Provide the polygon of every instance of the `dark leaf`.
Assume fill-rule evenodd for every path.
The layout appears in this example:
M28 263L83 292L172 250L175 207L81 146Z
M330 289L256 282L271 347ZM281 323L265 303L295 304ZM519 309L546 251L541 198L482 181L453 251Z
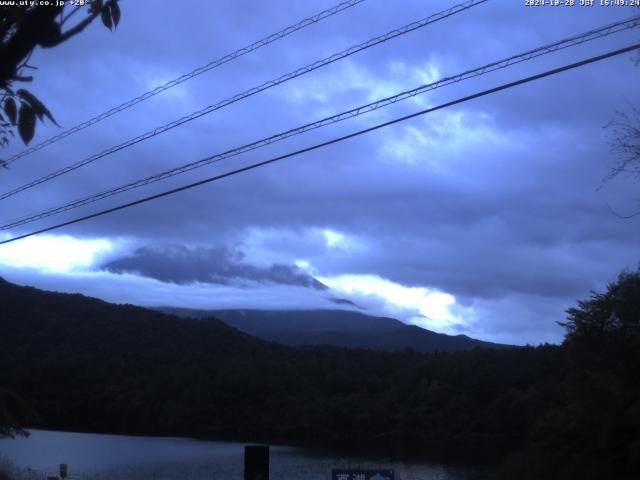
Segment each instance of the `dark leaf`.
M57 126L59 126L52 115L50 111L46 108L44 104L32 94L24 89L20 89L17 93L21 98L29 103L40 120L45 116Z
M90 7L90 13L96 13L100 11L103 7L103 3L102 0L93 0Z
M5 100L4 109L5 112L12 124L15 125L17 120L17 108L14 99L9 97Z
M111 13L109 9L103 9L101 13L101 16L102 22L105 26L111 30L112 28L112 22Z
M35 130L36 116L31 106L25 102L21 102L19 113L18 124L18 131L24 143L28 144L34 136Z
M26 15L26 11L18 6L9 6L8 9L3 12L7 17L7 19L10 19L11 23L15 24L19 23L23 20Z
M116 26L116 28L119 23L121 14L120 8L116 0L114 0L111 4L110 8L111 10L111 16L113 20L114 26Z
M43 103L32 94L28 91L23 89L17 90L17 95L23 100L27 102L32 108L36 114L40 118L43 116L45 108Z

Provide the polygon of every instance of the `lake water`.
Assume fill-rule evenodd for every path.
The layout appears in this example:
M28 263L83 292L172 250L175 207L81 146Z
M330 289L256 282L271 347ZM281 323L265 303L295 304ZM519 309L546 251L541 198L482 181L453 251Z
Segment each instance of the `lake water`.
M57 475L59 463L68 463L69 480L242 480L244 444L238 443L204 441L186 438L125 436L33 430L28 438L0 439L0 463L11 464L17 480L41 480L48 475ZM450 467L442 465L397 462L383 459L376 460L321 454L291 447L271 446L270 455L270 480L330 480L331 468L393 468L397 480L478 480L488 478L485 472L474 469Z

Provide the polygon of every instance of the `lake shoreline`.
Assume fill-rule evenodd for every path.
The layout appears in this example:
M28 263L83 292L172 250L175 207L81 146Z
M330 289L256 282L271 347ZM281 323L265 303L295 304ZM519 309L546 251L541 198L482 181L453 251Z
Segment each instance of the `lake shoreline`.
M47 430L31 430L31 435L27 438L0 440L0 454L14 466L14 479L31 480L23 474L37 472L43 475L55 474L59 463L67 463L77 480L98 478L104 475L113 480L175 480L187 478L194 480L226 479L241 478L243 465L244 445L252 442L222 442L189 437L175 437L112 435L90 432L66 432ZM367 458L363 456L333 455L325 450L314 450L284 445L270 445L270 456L274 474L272 480L290 478L291 473L304 472L298 478L323 479L333 468L393 468L403 474L402 479L481 480L492 478L490 469L480 466L463 467L437 463L401 461L389 457Z
M278 448L290 448L304 451L311 455L341 455L351 457L377 459L384 458L392 461L436 463L453 467L477 466L496 468L510 455L518 450L513 448L515 439L519 444L523 440L510 437L498 439L494 436L487 442L487 436L479 436L473 439L468 438L445 442L441 439L433 437L410 438L405 435L387 435L374 439L351 437L337 437L303 441L297 441L281 436L265 435L245 435L227 430L218 434L154 433L106 430L94 431L45 426L36 426L26 428L30 430L76 434L183 440L192 440L204 442L234 443L245 445L267 445ZM496 449L496 445L503 445L505 449Z

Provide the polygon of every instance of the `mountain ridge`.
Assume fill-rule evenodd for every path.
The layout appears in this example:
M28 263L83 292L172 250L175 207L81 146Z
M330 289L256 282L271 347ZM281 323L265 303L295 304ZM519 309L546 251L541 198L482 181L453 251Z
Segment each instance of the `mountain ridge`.
M325 345L350 348L370 348L375 350L392 351L410 348L418 352L427 353L438 351L455 351L479 348L506 348L511 346L474 339L465 335L448 335L431 331L415 325L408 325L396 319L388 317L371 316L355 311L335 309L331 310L314 309L310 310L275 310L241 309L210 310L173 307L158 307L159 311L185 317L204 319L210 317L216 318L239 330L262 339L292 346Z
M61 353L70 357L86 357L122 355L162 355L203 354L218 356L246 354L256 349L273 349L270 343L241 332L216 318L204 323L193 319L186 324L187 319L130 304L115 304L76 293L72 294L41 290L34 287L16 285L0 278L0 297L3 307L0 323L3 335L0 339L0 357L14 361L49 355L57 356Z

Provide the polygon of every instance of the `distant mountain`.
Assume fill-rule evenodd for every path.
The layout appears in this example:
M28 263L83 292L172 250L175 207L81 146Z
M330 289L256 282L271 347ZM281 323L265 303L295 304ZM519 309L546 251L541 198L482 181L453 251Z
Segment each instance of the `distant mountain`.
M185 317L198 318L214 317L220 319L229 325L253 336L287 345L328 345L353 348L366 348L389 351L411 348L418 352L453 351L467 350L477 348L504 348L504 345L476 340L464 335L452 336L433 332L414 325L407 325L393 318L369 316L356 311L337 310L204 310L164 307L160 311Z
M132 305L118 305L78 294L64 294L15 285L0 278L0 360L17 361L36 358L69 358L128 355L177 356L185 354L203 354L220 357L245 355L258 350L271 350L279 347L241 332L218 320L212 318L205 322L187 319Z
M443 447L447 452L448 433L462 427L441 427L416 443L426 425L435 424L440 397L457 406L458 391L484 392L476 383L489 387L487 398L493 399L497 383L484 381L496 371L508 379L512 370L521 382L522 368L512 369L513 359L528 354L517 349L479 349L433 356L416 352L420 349L458 349L483 344L464 337L449 337L409 327L396 320L343 311L272 312L258 311L217 311L229 324L210 316L212 312L178 311L205 318L187 318L135 306L113 304L78 294L56 293L13 284L0 279L0 425L25 425L36 428L149 435L178 435L247 441L271 441L349 448L357 445L388 450L391 437L399 450L405 451L405 441L418 449ZM293 347L261 339L236 329L232 324L284 343L315 343L367 347L360 349L314 346ZM466 428L471 413L451 419ZM474 416L483 399L466 404ZM482 365L483 372L476 381L468 375L476 375L477 365ZM425 414L424 406L430 400L434 406ZM396 349L403 351L392 353L372 349ZM445 398L436 392L447 387ZM450 441L460 445L459 436ZM462 370L456 366L460 355Z
M184 318L130 305L117 305L84 296L49 292L0 281L0 431L21 426L56 430L191 437L328 448L340 455L411 456L436 462L497 461L519 448L534 452L523 468L535 465L540 457L532 449L537 438L557 459L557 445L583 453L576 461L580 467L604 451L612 466L621 465L619 458L636 458L633 401L638 398L635 361L623 370L616 351L606 363L599 360L583 365L576 362L591 359L591 350L572 358L573 349L547 345L535 348L482 348L434 354L416 352L429 349L457 349L488 345L465 337L448 337L405 325L395 320L342 311L273 312L247 311L214 311L233 325L282 341L370 347L354 349L325 346L291 347L253 337L200 311L206 318ZM615 385L603 395L602 378ZM535 435L551 430L553 442ZM402 349L397 352L379 351L372 348ZM620 425L625 426L624 441L620 441ZM535 472L535 478L555 478ZM638 352L633 343L625 351ZM574 474L570 478L592 478ZM521 474L504 478L525 478Z

